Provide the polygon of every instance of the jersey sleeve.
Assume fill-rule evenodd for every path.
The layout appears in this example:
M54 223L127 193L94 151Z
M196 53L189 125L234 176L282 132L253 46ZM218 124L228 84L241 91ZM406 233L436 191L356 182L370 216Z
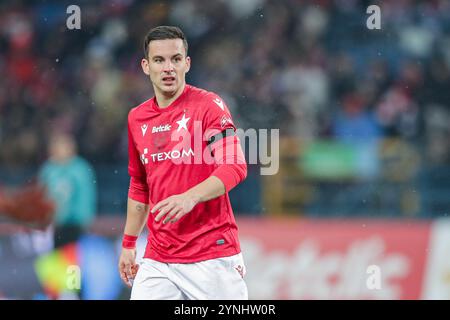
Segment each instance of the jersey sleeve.
M204 125L205 138L213 156L217 167L211 175L220 179L224 185L227 193L229 191L245 179L247 175L247 165L245 159L236 130L231 114L226 105L220 97L214 94L209 95L205 105L206 111Z
M128 120L128 172L130 176L130 182L129 186L128 197L136 201L147 204L149 203L149 191L148 186L146 180L146 172L144 167L140 159L139 153L136 146L133 136L132 127L132 118L130 113Z
M227 106L223 100L217 95L210 92L205 99L204 103L205 113L204 119L203 128L205 135L206 140L209 141L214 136L221 132L231 129L234 133L236 130L231 114Z

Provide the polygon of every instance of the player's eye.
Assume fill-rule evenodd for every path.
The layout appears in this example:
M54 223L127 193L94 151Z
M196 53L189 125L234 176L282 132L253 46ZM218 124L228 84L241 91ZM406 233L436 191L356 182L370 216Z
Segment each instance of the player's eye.
M161 63L162 61L162 59L158 58L154 59L154 62L157 63Z
M181 57L177 57L173 59L176 61L174 62L178 62L177 63L181 61Z

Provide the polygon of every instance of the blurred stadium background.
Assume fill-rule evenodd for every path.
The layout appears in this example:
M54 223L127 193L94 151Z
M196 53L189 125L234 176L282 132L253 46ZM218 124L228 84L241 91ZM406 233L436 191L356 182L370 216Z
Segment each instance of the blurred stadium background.
M95 217L84 237L72 246L52 252L49 233L27 228L5 218L0 218L0 297L6 299L48 299L48 285L65 275L64 265L80 265L82 291L77 296L56 286L58 298L127 299L130 291L120 283L117 272L119 244L124 224L128 183L127 166L126 116L130 109L153 94L149 83L140 70L143 37L150 28L162 24L179 25L188 37L193 65L187 79L189 83L219 93L227 103L239 128L280 129L279 149L272 150L280 160L278 174L261 177L259 164L249 166L249 178L230 193L248 269L247 280L251 299L450 299L450 289L450 154L450 1L267 0L165 1L107 0L101 1L0 1L0 180L3 187L17 188L35 178L46 159L49 135L55 130L74 134L80 155L94 168L97 194ZM366 7L375 3L381 7L381 30L368 30ZM81 10L81 30L68 30L66 7L77 4ZM369 266L377 266L381 279L380 288L370 287L373 275Z

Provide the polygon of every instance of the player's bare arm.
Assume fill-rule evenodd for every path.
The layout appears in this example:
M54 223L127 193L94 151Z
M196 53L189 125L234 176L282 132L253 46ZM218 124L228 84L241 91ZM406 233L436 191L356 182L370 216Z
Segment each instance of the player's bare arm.
M128 197L127 208L127 218L124 233L127 235L131 235L137 237L139 236L143 229L147 220L149 211L149 205L144 203L138 202ZM127 286L132 287L130 282L135 276L139 267L135 260L136 258L136 247L128 248L123 247L119 261L119 270L121 278Z
M152 214L159 211L154 220L158 222L164 217L163 223L171 222L173 223L177 221L182 217L190 212L198 203L207 201L218 197L224 194L226 190L222 181L218 178L214 176L211 176L182 194L174 195L167 198L161 201L154 206L151 211Z

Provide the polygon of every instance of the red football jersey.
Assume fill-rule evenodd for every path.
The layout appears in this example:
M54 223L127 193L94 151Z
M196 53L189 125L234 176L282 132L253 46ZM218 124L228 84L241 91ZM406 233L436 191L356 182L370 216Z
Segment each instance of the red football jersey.
M141 202L150 203L150 208L160 201L170 196L182 193L208 178L218 165L214 163L207 141L210 137L226 129L236 130L230 113L226 105L218 95L186 84L183 92L172 104L165 108L159 108L155 97L132 109L128 117L129 151L129 173L132 178L142 182L148 187L138 198L131 191L128 197ZM197 204L192 211L175 223L163 224L154 220L157 214L149 214L147 225L149 229L148 241L144 257L163 262L180 263L189 263L238 254L240 250L236 224L228 194L228 193L211 200Z

